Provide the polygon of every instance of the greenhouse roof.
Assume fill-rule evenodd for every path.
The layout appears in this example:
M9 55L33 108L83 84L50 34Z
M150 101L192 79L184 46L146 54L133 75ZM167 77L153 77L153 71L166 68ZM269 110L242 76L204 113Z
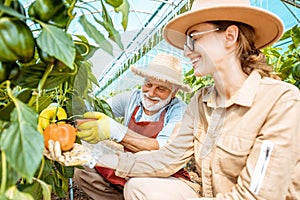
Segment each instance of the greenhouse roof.
M134 87L140 80L136 78L133 79L129 69L127 72L128 64L145 65L154 56L161 51L172 51L173 55L175 51L181 57L182 52L174 49L163 41L159 45L147 42L145 41L158 39L159 41L162 39L160 29L173 15L179 12L180 8L186 9L190 6L190 2L187 0L172 0L168 1L160 0L146 0L140 1L132 0L128 0L130 7L130 11L128 28L121 36L124 43L128 45L126 51L116 51L114 56L107 55L103 55L103 52L99 51L91 59L94 66L94 72L99 80L100 85L102 88L100 89L101 93L108 93L115 90L123 90ZM285 29L286 31L300 22L300 0L250 0L252 5L266 9L278 15L284 23ZM141 52L141 48L146 45L150 45L151 50L146 54ZM276 45L280 46L281 44L277 43Z
M130 75L130 70L127 70L131 64L144 65L148 63L158 52L165 51L174 53L182 57L182 52L173 48L164 42L161 36L161 30L165 23L169 21L175 15L185 11L190 7L192 0L127 0L130 6L130 10L128 24L126 31L124 31L121 25L121 14L113 12L111 14L114 25L120 33L125 50L120 50L117 45L114 45L114 51L112 56L102 50L98 50L91 59L93 66L93 72L99 80L99 84L101 88L95 90L102 91L108 89L106 92L117 90L122 90L133 87L139 80L133 81ZM278 15L284 23L286 31L300 22L300 0L250 0L252 5L266 9ZM85 34L80 26L74 23L69 31L74 34ZM95 4L100 5L98 0L84 0L83 2L90 4ZM22 0L25 6L30 4L33 0ZM280 46L285 44L278 43L274 45ZM81 14L89 15L92 13L82 13ZM100 32L102 27L98 27ZM124 80L124 78L129 80Z

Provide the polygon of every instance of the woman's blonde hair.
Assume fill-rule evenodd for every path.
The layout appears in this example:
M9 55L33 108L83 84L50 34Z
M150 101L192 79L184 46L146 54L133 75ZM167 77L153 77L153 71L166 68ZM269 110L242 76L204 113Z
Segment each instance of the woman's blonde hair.
M214 24L222 30L226 30L227 27L231 25L235 25L239 28L238 43L237 54L240 59L242 70L248 75L254 70L255 70L260 73L261 77L269 77L274 79L281 80L281 78L273 72L273 68L269 65L267 64L265 55L258 49L256 48L254 44L255 40L255 33L254 29L250 26L246 24L238 22L226 21L214 21L209 23Z

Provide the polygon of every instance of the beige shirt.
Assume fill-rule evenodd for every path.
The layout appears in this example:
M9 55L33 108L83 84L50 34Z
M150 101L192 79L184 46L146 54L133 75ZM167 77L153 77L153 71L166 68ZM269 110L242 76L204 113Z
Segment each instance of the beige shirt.
M218 199L266 199L271 200L300 199L300 93L298 88L284 82L262 77L256 72L252 72L240 89L228 102L225 107L216 107L215 90L213 86L201 89L194 95L186 110L182 123L177 126L167 144L161 150L148 152L144 151L135 154L127 153L120 153L116 174L122 177L151 177L155 176L164 177L170 176L188 162L194 153L196 162L197 172L202 181L200 195L206 197L214 197Z

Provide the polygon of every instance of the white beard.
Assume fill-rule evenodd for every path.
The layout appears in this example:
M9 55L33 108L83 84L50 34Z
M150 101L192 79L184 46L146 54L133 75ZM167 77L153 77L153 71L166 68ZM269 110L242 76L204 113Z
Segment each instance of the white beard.
M151 111L157 111L159 110L169 103L172 97L172 93L171 92L167 99L163 100L161 98L157 97L149 97L148 93L145 93L141 91L141 97L142 103L145 109ZM153 100L157 100L159 101L158 103L154 103L146 98L147 97Z

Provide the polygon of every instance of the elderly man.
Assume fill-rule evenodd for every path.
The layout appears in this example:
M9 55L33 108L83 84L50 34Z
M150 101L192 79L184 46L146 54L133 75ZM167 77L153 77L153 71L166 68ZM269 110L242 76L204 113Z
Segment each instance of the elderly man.
M127 126L122 125L105 115L101 113L90 112L85 114L85 118L97 118L98 120L84 123L78 127L79 129L78 135L81 139L91 143L96 143L103 140L111 139L123 145L125 151L136 152L147 150L156 150L165 145L174 128L175 124L181 120L186 107L186 104L175 96L179 89L187 92L191 91L190 87L181 82L181 71L182 67L179 59L173 56L163 53L156 56L148 66L141 68L131 67L132 72L145 78L141 89L123 93L117 95L108 101L116 117L124 117L124 124ZM94 199L123 199L123 187L126 180L115 175L113 170L101 167L96 167L92 169L87 168L83 170L76 169L74 179L81 189ZM188 178L187 174L182 170L173 175L174 177Z

